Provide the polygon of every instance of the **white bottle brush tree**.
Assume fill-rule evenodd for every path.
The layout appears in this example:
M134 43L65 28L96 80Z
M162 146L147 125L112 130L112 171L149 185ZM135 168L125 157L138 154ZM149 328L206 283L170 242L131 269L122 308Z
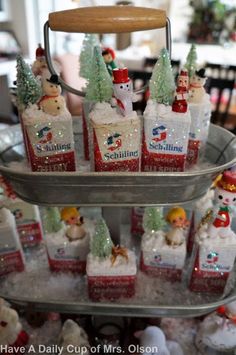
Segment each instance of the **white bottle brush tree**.
M45 232L48 233L56 233L62 229L64 225L61 219L60 211L59 211L58 207L46 207L44 213L43 223Z
M92 60L92 64L90 70L91 70L88 84L86 94L86 99L96 103L109 102L111 101L113 90L112 80L105 64L104 60L102 56L101 48L97 46L94 47L94 52Z
M144 212L143 221L143 227L145 232L148 233L154 233L158 231L163 229L164 226L165 228L166 223L163 217L162 208L152 207L146 207Z
M91 241L91 253L94 257L98 257L99 259L103 259L108 257L111 256L112 252L113 242L112 242L108 228L104 220L102 219L101 219L97 221L95 228L95 233Z
M175 89L175 83L170 60L168 52L165 48L163 48L157 61L153 69L153 72L150 81L149 85L150 91L150 98L160 104L171 105L173 100L173 96Z
M197 57L196 46L193 44L192 44L186 59L186 62L184 66L187 69L189 78L191 78L194 74L197 69Z
M83 41L81 50L79 58L80 68L79 72L80 76L84 78L88 81L90 77L91 68L93 55L94 49L94 47L98 45L98 36L94 34L85 34L84 40Z

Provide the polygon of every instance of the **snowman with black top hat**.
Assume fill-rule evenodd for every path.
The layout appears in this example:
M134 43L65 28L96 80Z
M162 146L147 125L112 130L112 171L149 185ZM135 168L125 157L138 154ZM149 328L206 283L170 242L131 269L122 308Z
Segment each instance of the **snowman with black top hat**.
M193 76L192 76L190 80L189 97L189 102L192 103L201 103L206 93L204 86L206 82L207 78L205 75L205 69L203 68L195 72Z
M46 77L42 82L43 95L38 104L40 109L41 109L46 113L51 115L56 116L60 115L62 112L66 110L66 105L64 97L61 94L61 87L58 76L54 74L48 79Z

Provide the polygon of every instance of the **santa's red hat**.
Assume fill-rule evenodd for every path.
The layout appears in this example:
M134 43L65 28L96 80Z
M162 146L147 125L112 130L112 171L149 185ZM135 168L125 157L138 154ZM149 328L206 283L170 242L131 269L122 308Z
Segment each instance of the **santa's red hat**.
M113 71L113 79L114 77L113 82L115 84L126 83L130 81L130 78L128 76L128 69L126 68L115 68Z
M111 55L113 60L115 59L115 52L112 48L106 47L104 48L102 48L102 55L110 54Z
M217 182L217 187L218 187L230 192L236 193L236 172L229 171L225 171L222 175L221 179Z
M180 76L188 76L188 71L183 69L180 71L179 77Z
M45 51L42 47L41 44L38 44L38 48L36 50L36 58L39 58L45 56Z

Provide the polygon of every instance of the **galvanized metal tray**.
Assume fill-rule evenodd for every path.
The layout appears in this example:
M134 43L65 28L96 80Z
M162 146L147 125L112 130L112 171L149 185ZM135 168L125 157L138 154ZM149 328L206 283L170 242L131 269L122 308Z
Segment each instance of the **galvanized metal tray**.
M39 311L50 311L63 313L93 314L126 316L161 317L167 316L182 317L191 317L200 316L212 312L219 306L232 301L236 299L236 290L233 289L234 274L232 274L224 295L215 295L192 293L187 287L189 271L189 266L184 270L183 281L174 283L165 281L163 279L153 278L139 271L137 275L136 290L135 294L132 298L113 301L106 301L94 302L89 299L88 294L86 276L58 273L52 273L49 269L46 253L43 245L42 247L26 250L26 271L19 273L14 273L0 278L0 296L14 304L25 308L29 307ZM130 226L121 224L121 239L123 244L136 251L137 258L138 258L140 245L140 238L130 236ZM186 265L191 264L187 260ZM126 209L122 212L127 212Z
M116 172L117 173L107 172L102 173L90 172L41 173L20 170L0 165L0 171L11 183L15 191L22 199L35 204L42 205L51 205L62 206L69 205L92 206L138 206L155 205L159 204L163 205L185 203L201 197L210 186L213 180L220 172L236 163L236 137L228 131L218 126L211 125L206 151L206 160L215 165L209 168L195 169L191 171L176 173Z
M182 305L180 306L161 306L157 304L149 305L144 305L142 304L136 305L121 303L104 303L82 302L67 302L65 301L61 302L53 300L37 301L24 297L10 297L3 294L2 295L0 290L0 296L7 300L12 304L24 308L34 309L36 311L41 311L80 314L107 315L131 317L186 317L198 317L212 312L220 306L236 300L236 292L225 298L219 301L203 304L197 304L193 306Z

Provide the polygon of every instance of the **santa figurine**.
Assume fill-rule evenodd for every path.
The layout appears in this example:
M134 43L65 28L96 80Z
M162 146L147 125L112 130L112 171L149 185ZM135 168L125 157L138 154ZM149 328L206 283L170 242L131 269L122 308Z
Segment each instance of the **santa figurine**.
M194 74L190 80L189 95L189 102L192 103L201 103L203 100L205 96L206 92L204 86L206 82L207 78L205 75L205 69L202 68L194 73Z
M236 349L236 301L234 301L224 306L219 307L216 311L205 318L200 326L200 328L196 337L196 344L199 350L206 351L210 348L222 352L228 352Z
M17 350L14 350L21 347L23 349L28 343L29 337L26 332L22 330L22 326L19 321L19 317L16 311L12 309L6 305L3 299L0 299L0 345L8 346L9 351L6 352L6 354L16 354Z
M172 111L179 113L183 113L187 112L188 105L187 104L188 95L189 81L188 72L185 70L181 70L177 80L177 86L175 94L175 98L173 103L172 106Z
M52 76L48 79L44 78L42 82L42 86L44 95L43 96L38 103L39 107L46 113L55 116L60 115L60 113L66 110L66 105L65 100L63 96L61 96L61 88L58 76L56 75L50 75Z
M232 207L236 205L236 172L229 171L225 171L217 182L216 185L215 196L216 204L214 208L213 208L211 220L209 223L208 228L206 232L209 237L213 238L218 235L222 238L231 237L235 236L235 233L231 229L231 213L233 212Z
M135 95L133 92L133 87L132 82L128 76L128 69L126 68L117 68L113 70L113 88L114 92L115 100L118 110L123 116L127 116L131 114L133 111L133 107L132 102L136 101L135 100Z
M39 43L35 53L35 60L32 65L32 71L35 76L42 76L45 71L48 71L45 55L45 51Z
M38 46L35 53L35 60L32 65L32 71L35 76L45 77L49 78L50 76L51 75L47 65L44 48L42 48L41 44L38 44ZM56 61L52 60L53 66L57 73L59 73L61 72L61 68L60 64Z

